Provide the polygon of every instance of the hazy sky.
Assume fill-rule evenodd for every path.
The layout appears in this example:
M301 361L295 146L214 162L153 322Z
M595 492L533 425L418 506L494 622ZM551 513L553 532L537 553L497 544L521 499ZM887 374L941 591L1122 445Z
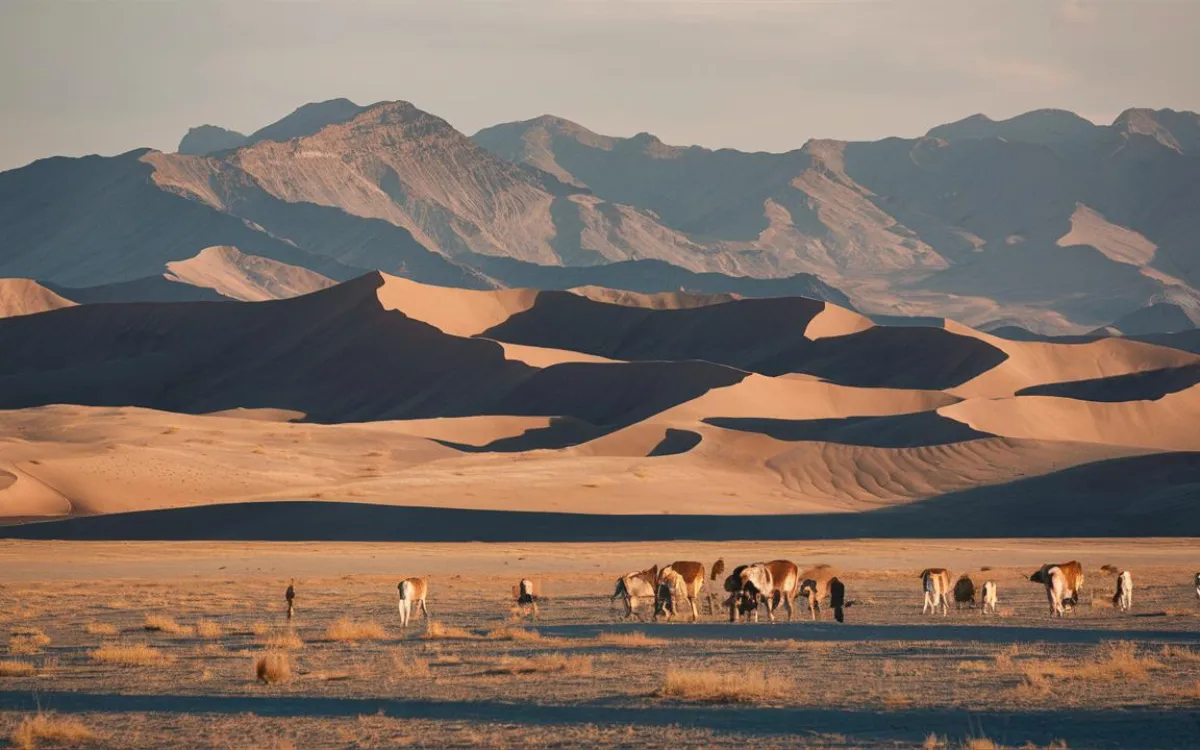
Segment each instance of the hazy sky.
M387 99L407 99L469 133L490 124L554 113L613 136L649 130L670 143L786 151L813 137L860 139L921 134L933 125L982 111L998 119L1043 106L1066 108L1106 123L1128 105L1200 110L1199 0L474 0L403 0L99 2L0 0L0 170L53 154L117 153L144 145L172 151L189 126L210 123L249 132L309 101L345 96L361 104Z

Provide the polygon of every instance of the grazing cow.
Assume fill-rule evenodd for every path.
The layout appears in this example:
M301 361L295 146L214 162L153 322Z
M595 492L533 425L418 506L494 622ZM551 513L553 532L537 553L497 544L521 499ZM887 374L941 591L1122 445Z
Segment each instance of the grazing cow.
M844 622L844 608L849 606L850 603L845 601L845 585L836 577L829 581L830 604L833 611L835 620L840 623Z
M941 606L943 617L948 613L948 597L950 589L950 574L948 570L941 568L931 568L923 570L920 576L923 582L924 601L922 613L931 612L936 614L938 607Z
M783 560L776 560L765 563L757 563L747 566L741 566L736 571L735 593L730 602L730 622L736 622L739 614L748 614L757 623L759 603L766 603L771 622L775 621L774 611L782 600L787 612L789 622L793 614L793 598L798 587L799 577L799 568L794 562Z
M820 612L821 602L831 598L830 585L835 576L833 569L827 564L819 564L799 573L799 579L798 595L806 600L810 611L811 620L816 620Z
M428 619L426 601L428 586L427 578L410 577L404 579L398 584L399 598L398 606L402 628L407 628L414 604L418 606L426 619Z
M532 580L526 578L521 580L517 586L512 590L519 610L522 617L529 615L535 620L538 613L538 602L539 596L536 592L536 587Z
M1084 581L1084 572L1081 564L1075 560L1060 564L1045 564L1041 569L1030 576L1030 581L1044 584L1049 602L1052 616L1063 616L1067 608L1077 606Z
M1133 584L1132 577L1130 571L1126 570L1121 572L1117 579L1116 591L1112 599L1114 606L1118 608L1121 612L1127 612L1132 606Z
M625 618L635 616L642 617L636 612L640 599L654 600L656 593L656 583L658 579L658 568L656 564L649 569L628 573L618 579L612 599L622 598L625 606Z
M1194 577L1194 581L1196 594L1198 600L1200 600L1200 572L1196 572Z
M953 589L953 594L956 605L956 609L973 608L975 604L976 592L976 588L974 582L967 574L963 574L956 582Z
M994 615L997 611L998 597L997 585L992 581L985 581L981 590L981 597L982 601L981 614L986 614L989 607Z
M705 580L705 568L701 562L677 561L663 568L659 575L656 596L656 616L662 613L668 620L676 614L676 598L686 598L690 605L693 623L699 619L698 599Z

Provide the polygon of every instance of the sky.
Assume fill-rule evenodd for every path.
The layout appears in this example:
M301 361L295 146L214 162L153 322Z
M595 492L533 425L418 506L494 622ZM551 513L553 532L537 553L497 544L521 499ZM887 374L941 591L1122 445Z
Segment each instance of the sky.
M189 127L209 123L249 133L307 102L346 96L360 104L401 98L442 117L468 134L488 125L554 113L611 136L649 131L671 144L777 151L797 148L810 138L870 139L920 135L935 125L980 112L999 119L1037 108L1061 107L1106 124L1128 106L1200 110L1199 0L515 0L137 1L0 0L0 171L51 155L112 154L147 146L172 152Z

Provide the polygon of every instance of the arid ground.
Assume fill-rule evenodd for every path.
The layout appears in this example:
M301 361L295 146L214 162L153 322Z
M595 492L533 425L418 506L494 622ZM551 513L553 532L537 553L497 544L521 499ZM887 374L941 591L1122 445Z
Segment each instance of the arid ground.
M5 542L0 545L0 619L8 640L0 665L0 734L18 746L54 747L56 730L67 744L137 748L177 745L224 748L416 746L887 747L1127 747L1196 747L1200 740L1200 609L1190 582L1197 566L1196 539L1116 541L993 540L614 544L286 544ZM609 600L617 574L682 558L737 563L777 557L832 564L848 586L847 623L808 621L730 625L721 612L705 612L700 624L621 621L619 603ZM941 566L999 584L999 615L953 609L947 617L921 616L920 569ZM1083 560L1088 578L1081 606L1068 619L1050 620L1043 588L1026 580L1038 564L1062 558ZM430 575L430 618L401 631L396 610L396 581L407 575ZM517 618L510 589L523 576L534 578L544 595L536 622ZM1115 580L1101 565L1133 570L1136 587L1132 614L1117 613L1108 602ZM282 592L295 579L297 618L287 622Z

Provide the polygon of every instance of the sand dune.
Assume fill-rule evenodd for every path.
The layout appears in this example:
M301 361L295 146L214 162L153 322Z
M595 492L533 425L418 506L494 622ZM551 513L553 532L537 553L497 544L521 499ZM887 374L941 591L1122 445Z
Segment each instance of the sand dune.
M383 283L377 292L384 309L398 311L410 318L432 325L445 333L457 336L474 336L502 323L515 314L530 309L539 294L534 290L521 290L477 291L425 285L382 273Z
M191 259L166 263L168 279L215 290L223 296L240 301L256 301L287 298L309 293L334 285L334 281L308 269L257 256L243 254L234 246L207 247Z
M36 282L28 279L13 278L11 279L0 279L0 318L12 317L37 313L49 310L72 306L74 302L59 295Z
M1178 392L1167 394L1154 401L1095 402L1045 396L1023 396L1006 399L972 399L939 409L940 414L986 432L1009 437L1044 440L1089 442L1170 450L1200 450L1200 430L1195 429L1200 415L1200 386L1194 386Z

